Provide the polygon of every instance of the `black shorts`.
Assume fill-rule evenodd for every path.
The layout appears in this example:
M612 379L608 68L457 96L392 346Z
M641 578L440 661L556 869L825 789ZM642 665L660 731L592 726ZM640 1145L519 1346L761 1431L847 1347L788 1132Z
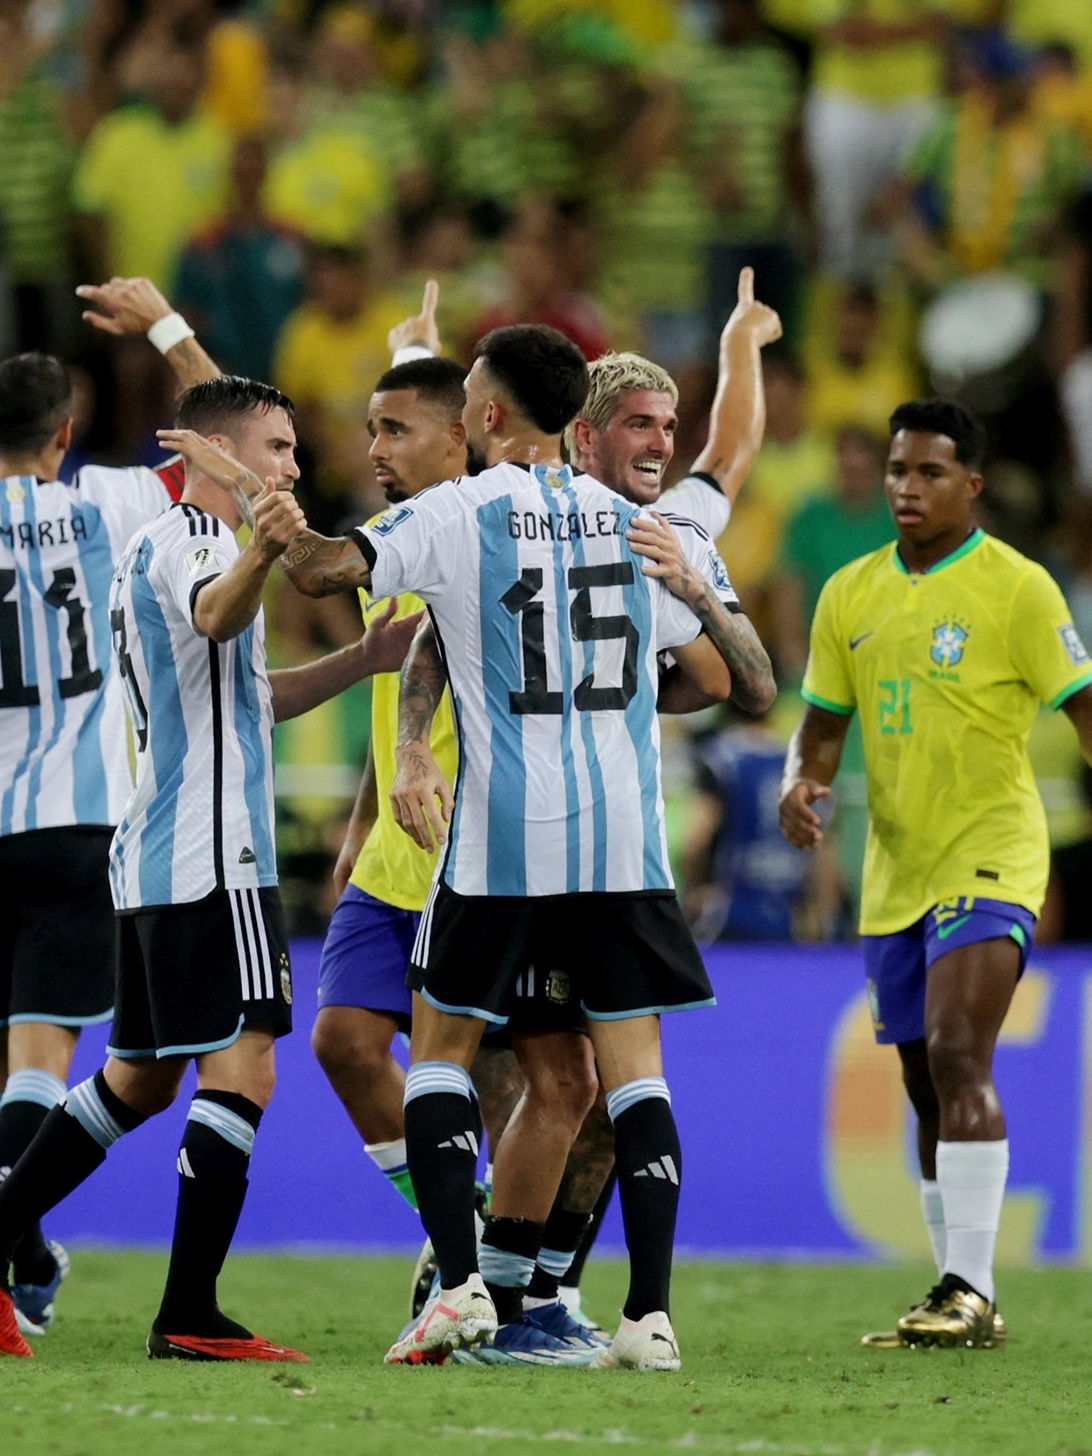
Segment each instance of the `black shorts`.
M114 913L108 877L108 852L114 830L105 827L75 826L28 831L0 837L0 878L10 910L0 919L0 1027L12 1023L46 1023L76 1027L110 1020L114 1001Z
M449 1012L476 1016L496 1025L508 1022L516 1005L518 978L531 967L548 1000L551 982L591 1020L611 1020L712 1005L716 1001L702 961L674 895L599 893L550 897L463 897L439 882L429 894L406 981L432 1005Z
M231 1046L246 1025L266 1024L277 1037L291 1031L292 988L286 929L278 891L274 888L217 891L195 903L150 908L118 915L117 1003L108 1051L119 1058L198 1055Z

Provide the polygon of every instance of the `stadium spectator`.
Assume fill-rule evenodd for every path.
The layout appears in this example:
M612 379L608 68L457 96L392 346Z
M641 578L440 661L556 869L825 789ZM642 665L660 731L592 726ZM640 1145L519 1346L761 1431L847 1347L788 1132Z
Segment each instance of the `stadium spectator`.
M811 323L806 354L809 383L807 403L809 425L815 432L831 436L842 426L853 425L880 436L885 432L892 400L914 396L919 382L913 368L905 361L909 351L890 338L892 319L884 319L884 306L874 286L856 283L841 286L836 293L830 330Z
M1025 961L1047 883L1049 856L1045 816L1027 755L1027 737L1041 701L1064 710L1074 724L1084 757L1092 763L1092 667L1061 592L1045 570L986 534L974 522L986 434L978 420L947 400L904 403L892 415L886 485L898 541L836 572L819 597L803 694L809 707L788 748L781 812L783 832L800 849L814 849L824 841L818 803L829 795L852 715L859 710L865 752L870 818L860 928L877 1041L895 1044L918 1127L922 1207L937 1261L939 1283L891 1330L864 1336L866 1346L993 1347L1007 1337L994 1294L993 1253L1008 1172L1009 1144L992 1072L994 1047Z
M49 77L40 42L31 33L27 6L7 6L0 10L0 256L4 261L14 313L11 328L12 350L60 350L70 343L75 312L71 297L71 222L68 195L75 150L62 116L63 96L57 84Z
M895 532L883 487L885 453L881 441L867 429L851 426L842 428L836 435L834 491L807 499L787 521L771 593L772 641L781 678L799 683L807 660L809 629L822 588L835 571L893 539Z
M290 401L269 386L222 375L188 390L179 403L179 421L217 434L262 475L262 495L253 512L253 534L241 551L233 538L241 519L229 495L188 467L180 502L134 534L110 588L110 626L138 755L137 782L111 846L111 889L118 914L117 993L107 1064L52 1109L0 1188L0 1353L25 1356L33 1353L19 1332L5 1273L23 1231L95 1172L116 1140L171 1104L192 1059L199 1078L178 1156L179 1192L173 1244L163 1299L147 1343L151 1358L296 1361L307 1357L257 1336L219 1311L215 1287L244 1203L250 1152L274 1083L273 1040L291 1030L291 979L273 848L271 739L274 720L294 717L374 671L390 670L403 656L413 622L370 627L358 644L305 667L270 676L265 667L260 599L271 568L304 523L292 490L296 472Z
M307 295L304 303L288 317L278 341L274 362L274 380L296 401L302 427L317 457L314 492L307 497L309 520L332 531L351 512L367 514L383 499L375 490L367 463L368 441L365 424L371 385L388 364L387 336L403 315L399 300L375 288L367 254L362 249L330 245L314 245L309 251L306 273Z
M870 277L889 259L890 241L875 212L875 204L898 171L904 152L933 121L943 86L945 17L954 7L951 0L932 0L925 6L914 0L865 0L852 6L806 5L810 19L818 20L810 37L814 45L812 84L805 111L807 146L815 177L820 266L847 281Z
M273 222L264 211L263 190L267 174L266 144L254 136L235 142L231 166L231 195L223 218L188 242L180 259L173 294L224 371L259 380L272 378L275 344L286 319L303 300L303 237L298 232Z

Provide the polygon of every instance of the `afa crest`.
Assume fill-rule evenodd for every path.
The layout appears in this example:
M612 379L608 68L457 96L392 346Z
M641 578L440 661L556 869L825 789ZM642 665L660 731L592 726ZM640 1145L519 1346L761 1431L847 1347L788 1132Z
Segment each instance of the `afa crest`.
M962 660L964 653L964 648L969 636L969 627L957 621L953 620L940 623L934 627L930 653L930 659L941 668L952 668Z

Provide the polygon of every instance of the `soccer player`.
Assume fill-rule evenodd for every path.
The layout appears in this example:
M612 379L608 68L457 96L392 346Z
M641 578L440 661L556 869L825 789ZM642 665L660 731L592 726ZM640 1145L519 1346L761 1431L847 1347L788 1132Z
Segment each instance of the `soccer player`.
M561 464L559 436L584 401L587 369L576 347L548 327L516 325L481 340L466 385L466 440L488 467L473 479L437 485L339 542L304 532L284 555L285 570L300 589L316 594L363 585L383 594L414 588L429 603L449 668L460 734L459 784L452 830L413 949L413 1036L405 1099L407 1157L425 1227L434 1244L441 1276L441 1295L387 1355L392 1363L434 1360L494 1333L497 1316L477 1269L472 1185L480 1126L468 1070L486 1024L506 1022L517 976L540 953L552 960L560 944L584 1006L614 1128L632 1279L619 1331L598 1364L676 1370L680 1360L669 1316L670 1270L681 1158L660 1052L658 1012L712 1004L712 989L674 897L664 833L656 715L657 651L671 648L683 668L704 654L697 617L663 583L677 572L677 562L663 562L662 529L601 485ZM256 491L229 460L217 467L207 443L181 432L168 440L246 496ZM522 1257L533 1262L541 1229L529 1224ZM553 1189L568 1150L549 1148Z
M896 1045L918 1126L922 1208L938 1266L939 1282L891 1331L864 1336L865 1345L995 1346L1006 1335L996 1307L992 1258L1010 1158L1004 1117L992 1076L993 1049L1026 957L1048 877L1047 825L1025 746L1040 701L1064 710L1074 723L1084 756L1092 762L1092 667L1061 593L1045 570L976 527L973 507L982 488L983 428L961 406L936 399L904 403L892 414L885 487L898 541L842 568L828 580L817 605L802 693L809 705L788 750L781 800L782 832L796 846L809 850L823 841L820 802L829 796L852 713L862 716L870 817L859 925L877 1040Z
M108 593L112 574L132 533L179 497L183 466L177 458L158 470L84 467L69 486L56 478L73 433L71 385L58 360L32 352L0 362L0 865L11 899L0 948L0 1026L6 1031L8 1076L0 1102L0 1179L27 1148L50 1109L61 1099L81 1027L109 1020L113 1003L113 914L107 868L108 844L131 787L121 687L109 647ZM182 388L215 376L217 368L158 290L145 279L119 279L78 290L91 307L84 317L107 333L145 333L160 348ZM33 1223L13 1249L13 1290L20 1329L39 1335L52 1323L55 1294L69 1267L66 1253Z
M137 750L137 781L110 847L110 881L118 918L117 990L107 1064L54 1107L0 1189L0 1268L5 1269L22 1231L92 1174L115 1141L172 1103L190 1060L196 1060L198 1080L179 1154L179 1195L167 1285L147 1345L151 1357L214 1360L300 1360L301 1354L263 1339L219 1312L215 1286L244 1201L250 1152L274 1082L274 1039L290 1030L291 979L273 849L272 724L306 711L371 672L390 670L403 656L415 619L369 627L361 641L304 667L267 674L260 598L272 565L304 523L292 491L297 475L291 401L267 385L223 375L188 390L178 405L178 422L222 441L259 474L263 486L253 511L253 536L240 551L233 534L241 520L231 497L189 468L181 500L132 536L115 577L109 604L109 625ZM11 1294L0 1286L0 1351L17 1356L33 1353L17 1330Z

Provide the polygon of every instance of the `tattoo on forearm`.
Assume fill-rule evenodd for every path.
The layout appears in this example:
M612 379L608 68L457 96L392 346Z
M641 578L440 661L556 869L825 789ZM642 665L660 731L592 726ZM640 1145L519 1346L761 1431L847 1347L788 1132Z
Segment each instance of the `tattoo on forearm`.
M769 658L748 618L740 613L729 613L706 583L702 598L695 607L696 614L730 671L732 678L731 702L745 711L760 711L767 706L772 679L772 670Z
M198 384L219 376L220 371L195 338L191 337L181 341L169 352L168 361L174 372L182 391L189 389Z
M447 683L446 673L433 635L429 633L415 639L400 673L399 723L398 747L422 740L427 736Z

